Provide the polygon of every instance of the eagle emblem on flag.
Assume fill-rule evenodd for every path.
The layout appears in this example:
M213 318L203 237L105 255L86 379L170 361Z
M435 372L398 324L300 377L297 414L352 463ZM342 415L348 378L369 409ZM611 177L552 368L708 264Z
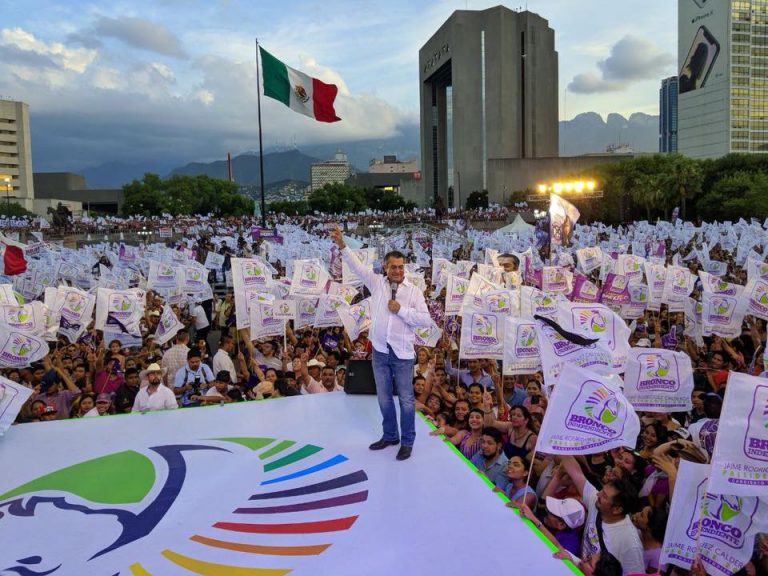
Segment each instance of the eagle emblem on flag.
M309 99L308 95L305 88L302 85L298 84L294 87L294 92L298 100L302 102L302 103L306 103Z

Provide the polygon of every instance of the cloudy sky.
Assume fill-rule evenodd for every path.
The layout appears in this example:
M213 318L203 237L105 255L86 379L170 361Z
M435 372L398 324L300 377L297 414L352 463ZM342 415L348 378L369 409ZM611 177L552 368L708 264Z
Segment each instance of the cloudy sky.
M399 126L418 123L418 49L455 9L484 9L500 2L481 0L136 0L94 1L4 0L0 31L0 97L21 100L30 104L34 170L76 170L112 161L126 162L211 160L257 148L255 37L286 64L339 86L337 112L344 120L328 126L296 114L274 101L262 101L265 146L297 145L387 137L396 134ZM548 19L555 31L560 71L560 119L568 119L584 111L657 114L659 79L676 71L677 2L666 0L520 0L505 4L510 8L526 7Z

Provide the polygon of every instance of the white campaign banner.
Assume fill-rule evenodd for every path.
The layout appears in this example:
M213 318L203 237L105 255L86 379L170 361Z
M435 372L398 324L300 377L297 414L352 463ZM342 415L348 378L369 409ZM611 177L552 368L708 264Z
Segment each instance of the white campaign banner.
M19 304L14 294L12 284L0 284L0 304L11 305L15 305Z
M565 268L558 266L544 266L542 270L542 283L541 287L543 292L562 293L568 293L570 288Z
M645 270L648 287L648 310L659 312L664 296L664 288L666 281L666 269L664 265L654 264L647 262L645 264Z
M579 210L571 203L556 194L551 193L549 210L550 220L550 241L553 246L568 246L570 243L570 238L574 227L579 218L580 214Z
M155 344L162 346L172 339L180 330L184 328L184 324L179 320L170 305L165 304L162 311L155 333Z
M369 297L356 304L346 307L339 307L337 312L349 337L350 341L354 341L363 332L369 329L372 322L371 309L370 310L371 298Z
M373 248L366 248L364 249L357 249L351 250L361 263L364 266L371 269L376 258L376 250ZM342 275L343 283L348 285L359 286L363 284L362 279L357 276L347 264L346 259L342 258Z
M461 311L462 305L469 286L469 280L452 274L447 277L445 305L445 315L449 316L458 315Z
M360 293L357 287L351 285L332 282L329 289L328 294L334 296L338 296L344 300L346 304L350 305L352 302Z
M527 286L520 286L520 317L532 320L535 315L547 317L552 319L556 318L558 306L558 298L557 294L549 292L543 292L535 288Z
M339 309L348 306L344 300L337 296L322 295L318 300L317 307L313 324L313 328L319 328L339 326L344 326L338 313Z
M558 323L566 330L580 334L588 338L597 338L606 345L612 356L613 368L619 373L623 372L629 350L629 342L630 330L623 319L607 307L601 304L583 303L573 303L566 301L560 301L558 305Z
M695 558L699 556L707 573L713 576L730 576L739 571L751 558L756 534L768 530L768 506L756 497L749 497L713 494L708 487L711 478L714 474L709 465L692 463L681 459L660 558L661 564L672 564L686 569L690 568Z
M630 304L621 305L621 317L628 320L633 320L643 317L648 306L648 299L649 289L647 285L642 283L638 284L630 284L628 288L630 296Z
M296 321L297 306L297 302L293 300L277 299L273 303L273 314L275 319Z
M724 398L712 460L712 474L709 492L743 496L765 496L768 492L768 379L750 376L742 373L730 372Z
M741 295L741 289L736 296L729 296L721 294L715 294L705 291L701 294L702 304L702 336L708 336L715 334L725 338L734 338L740 336L742 324L748 303Z
M755 316L768 321L768 281L758 277L748 281L744 291L744 295L747 302L746 314Z
M588 275L594 270L599 268L602 263L602 253L599 247L587 247L576 250L577 260L579 267L583 273Z
M646 260L643 256L625 254L619 254L616 266L616 273L620 275L624 275L628 280L630 284L635 284L643 282L644 269Z
M189 294L199 294L204 292L206 287L210 287L208 280L208 270L201 266L196 264L179 267L181 274L181 288L184 293Z
M217 270L221 270L224 264L225 260L225 254L219 254L213 251L209 251L206 256L204 267L207 269Z
M71 343L75 343L86 329L92 318L96 300L95 295L73 287L59 286L56 291L53 310L60 315L60 323L59 334L68 338Z
M146 302L144 291L139 289L115 290L99 287L97 291L95 325L95 329L124 333L141 337L140 321L143 317Z
M167 289L175 287L181 283L177 279L177 269L174 265L154 260L150 260L149 269L147 280L147 289Z
M24 385L14 382L0 375L0 436L3 436L13 423L22 407L34 390L26 387Z
M250 309L250 335L252 340L256 340L269 337L282 336L285 334L285 321L274 317L274 311L273 302L252 302Z
M486 309L471 306L464 308L462 320L460 347L460 357L467 359L472 358L503 359L505 320L508 314L500 314L491 312Z
M478 273L474 272L471 277L466 292L462 301L462 307L460 311L460 315L464 315L464 309L471 306L478 307L483 307L486 297L491 294L501 291L503 287L488 280ZM504 299L499 298L499 302ZM506 300L508 306L509 300Z
M415 337L414 341L416 346L436 347L442 335L442 330L433 320L428 326L417 326L415 329Z
M319 296L325 293L325 288L330 276L319 259L307 259L303 260L295 260L293 264L293 273L290 292L291 296L295 297L299 296L304 297Z
M680 307L674 311L683 311L684 301L689 296L693 289L695 284L696 278L688 269L678 266L669 266L666 270L666 274L662 297L662 301L670 306L670 312L673 306L677 305Z
M11 306L5 305L0 305L0 322L1 322L16 330L21 332L43 336L46 331L46 307L41 301L34 301L28 304Z
M624 394L637 410L652 412L686 412L692 410L693 374L690 356L684 353L664 349L642 348L630 348L624 378Z
M479 263L477 266L476 274L478 274L487 280L495 284L499 285L503 284L503 268L496 265L491 265Z
M623 446L634 448L640 431L640 421L632 406L623 395L617 381L578 367L572 367L562 374L550 397L548 405L537 440L536 450L548 454L592 454Z
M534 321L511 317L507 317L506 321L504 338L503 375L532 374L541 369L540 354Z
M592 344L584 345L574 343L552 326L536 319L536 334L540 352L541 361L545 382L549 388L555 385L563 370L566 365L583 367L601 374L610 374L614 372L612 355L605 344L599 340Z
M432 274L431 282L433 286L435 286L438 292L447 285L448 279L449 276L455 273L455 265L445 258L437 257L433 259Z
M318 303L318 298L303 298L297 300L296 309L296 324L295 329L297 330L312 326L315 319Z
M24 368L35 362L39 361L49 353L49 345L45 340L32 334L25 334L6 325L0 323L0 367L9 368Z
M249 299L248 292L267 292L271 286L272 278L265 263L259 259L232 258L232 282L235 296L236 328L240 329L250 327L250 312L248 306Z

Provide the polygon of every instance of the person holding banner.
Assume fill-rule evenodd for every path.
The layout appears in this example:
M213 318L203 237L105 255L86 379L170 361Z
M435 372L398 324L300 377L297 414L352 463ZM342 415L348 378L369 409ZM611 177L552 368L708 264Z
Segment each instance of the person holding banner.
M384 278L362 264L357 257L346 245L340 228L337 224L330 231L330 236L341 252L343 260L363 282L371 293L371 309L372 323L369 331L374 350L373 357L373 366L379 404L383 419L383 437L369 446L372 451L403 443L397 454L398 461L410 458L415 438L415 399L412 382L413 367L415 358L414 345L416 327L430 324L431 319L423 294L419 289L405 278L405 256L399 251L390 251L384 257ZM401 434L398 433L392 386L393 379L397 388L401 414Z

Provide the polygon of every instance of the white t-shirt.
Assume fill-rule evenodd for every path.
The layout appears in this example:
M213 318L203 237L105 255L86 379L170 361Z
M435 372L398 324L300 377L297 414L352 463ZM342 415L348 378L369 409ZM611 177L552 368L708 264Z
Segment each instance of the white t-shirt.
M148 392L149 386L142 386L137 395L131 412L141 412L149 410L155 410L174 409L178 408L178 403L172 390L164 385L159 385L156 391L150 395Z
M206 397L223 397L223 396L218 390L215 386L210 386L212 387L208 389L205 394ZM227 390L228 391L232 390L233 387L230 385L228 385Z
M221 371L225 370L230 373L231 381L236 383L238 380L238 375L236 369L232 360L228 353L222 349L219 349L213 357L213 372L215 376Z
M602 525L605 544L609 552L616 557L621 564L623 573L645 573L645 564L643 556L643 546L637 530L631 521L630 516L626 515L620 522L610 524L604 521ZM596 505L598 490L587 481L583 489L582 501L588 512L584 532L582 546L582 558L597 554L600 550L599 540L596 525L597 510Z
M194 324L196 330L200 330L208 327L210 324L206 315L205 311L201 305L197 304L193 310Z

